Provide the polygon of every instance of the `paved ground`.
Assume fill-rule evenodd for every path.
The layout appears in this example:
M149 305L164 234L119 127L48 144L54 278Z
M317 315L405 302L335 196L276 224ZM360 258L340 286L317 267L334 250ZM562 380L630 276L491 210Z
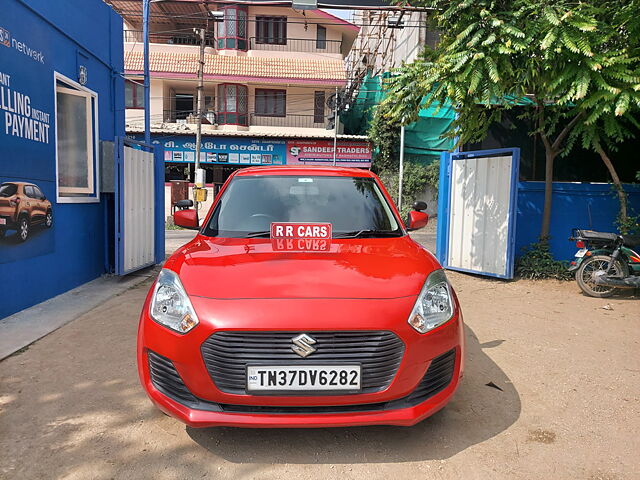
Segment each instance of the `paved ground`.
M640 356L640 300L628 296L607 300L583 297L574 283L544 282L501 282L452 273L448 274L459 295L467 324L467 368L464 380L453 401L440 413L413 428L380 427L304 430L191 429L155 410L138 384L135 360L135 338L138 316L149 282L123 293L32 345L29 349L0 362L0 479L130 479L139 478L172 479L216 478L225 479L384 479L388 478L453 479L517 478L610 480L640 478Z
M118 295L143 281L157 274L157 267L150 267L122 277L111 275L106 275L82 285L76 288L7 317L0 319L0 360L25 347L101 304L114 296Z
M165 252L167 256L171 255L175 250L192 239L197 233L197 231L191 230L165 230Z

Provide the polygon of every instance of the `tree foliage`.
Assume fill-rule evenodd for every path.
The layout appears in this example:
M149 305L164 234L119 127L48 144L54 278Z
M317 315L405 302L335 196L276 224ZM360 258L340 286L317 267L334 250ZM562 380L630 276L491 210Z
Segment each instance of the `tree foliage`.
M450 136L460 144L481 140L492 123L500 121L504 112L518 106L532 119L536 129L530 133L539 135L545 147L546 160L545 183L545 205L541 238L548 236L551 210L551 190L555 157L567 152L578 140L588 148L608 147L633 135L640 126L636 120L640 106L640 0L587 1L483 0L423 0L421 4L437 8L434 20L441 32L441 41L435 50L427 48L419 60L400 69L390 83L386 101L387 115L396 120L413 121L421 107L451 102L458 113Z
M400 129L401 127L400 122L389 116L389 107L383 104L376 107L368 134L375 147L375 159L371 166L374 172L380 175L383 171L398 171L398 165Z

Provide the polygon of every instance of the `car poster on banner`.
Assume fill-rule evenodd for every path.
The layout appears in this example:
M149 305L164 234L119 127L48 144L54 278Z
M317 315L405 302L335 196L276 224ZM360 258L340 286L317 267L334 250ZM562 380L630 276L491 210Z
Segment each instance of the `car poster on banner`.
M287 165L331 165L334 159L333 140L287 140ZM361 167L370 167L372 158L371 145L365 141L339 141L337 145L336 154L336 166Z
M50 61L50 40L45 31L35 31L29 23L18 20L18 15L9 9L0 19L0 264L43 255L54 251L55 238L53 228L56 222L55 159L55 127L53 70Z

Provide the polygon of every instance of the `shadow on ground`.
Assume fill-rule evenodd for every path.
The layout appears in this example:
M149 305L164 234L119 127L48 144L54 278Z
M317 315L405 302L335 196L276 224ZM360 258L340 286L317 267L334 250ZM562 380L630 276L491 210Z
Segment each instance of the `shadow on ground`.
M449 458L471 446L493 437L511 426L520 417L521 405L518 393L504 372L487 354L486 350L502 344L502 339L480 345L471 328L466 327L467 351L465 376L453 399L444 410L413 427L371 427L316 429L242 429L229 428L199 429L187 428L187 433L196 442L208 450L233 463L273 463L296 464L304 463L337 464L372 463L396 463ZM491 382L495 387L486 385Z

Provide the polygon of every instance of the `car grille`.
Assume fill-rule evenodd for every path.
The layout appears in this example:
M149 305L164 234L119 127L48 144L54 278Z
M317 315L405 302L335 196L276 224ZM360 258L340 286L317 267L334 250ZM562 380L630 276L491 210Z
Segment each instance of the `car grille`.
M412 393L402 398L386 402L347 405L311 406L271 406L220 404L200 399L194 396L187 388L170 360L149 351L149 364L151 372L151 380L155 387L170 398L190 408L207 411L218 412L254 414L325 414L371 412L399 409L413 407L425 401L443 390L451 383L455 370L456 349L434 358L423 378Z
M214 333L202 344L201 351L207 369L213 381L222 392L236 394L245 394L246 374L246 366L250 364L266 364L307 365L311 363L322 363L339 364L360 363L362 367L361 393L377 392L387 388L395 376L404 354L404 344L394 333L383 331L306 332L318 342L314 346L317 350L307 358L302 358L291 350L293 338L302 332L225 332ZM311 391L312 396L318 394Z
M151 381L156 388L166 395L181 403L186 404L197 402L197 398L188 390L175 368L172 361L151 351L148 351L148 358Z

